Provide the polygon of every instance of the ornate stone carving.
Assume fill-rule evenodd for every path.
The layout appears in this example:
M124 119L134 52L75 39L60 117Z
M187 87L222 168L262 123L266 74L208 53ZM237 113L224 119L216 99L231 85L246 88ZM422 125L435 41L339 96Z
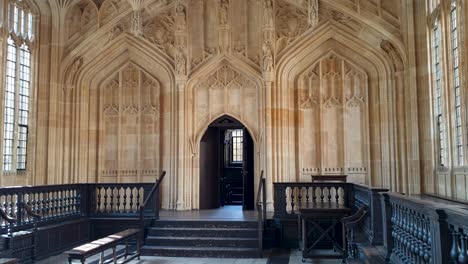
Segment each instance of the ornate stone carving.
M391 59L396 71L399 72L404 70L404 64L400 55L397 49L396 48L390 41L386 40L382 40L380 44L381 48L389 55Z
M339 11L331 9L324 9L324 17L325 17L335 22L352 30L356 32L360 32L363 28L362 24L356 20L345 14ZM321 7L320 11L321 13L322 9Z
M109 31L108 36L108 43L115 39L117 37L122 33L124 32L124 28L123 25L119 24L118 24L115 26Z
M277 39L276 50L278 53L280 52L300 35L306 31L309 25L307 15L304 10L286 2L283 0L278 0L276 7L276 25Z
M265 43L263 46L263 54L262 67L264 72L269 72L273 71L273 54L272 47L271 43Z
M141 11L139 10L137 10L132 12L132 16L131 23L132 33L135 35L141 35L142 31L142 24Z
M311 27L315 27L318 23L319 19L319 1L317 0L308 0L308 14L309 24Z
M303 90L306 90L301 93L300 94L300 107L303 109L310 109L315 106L319 104L320 99L319 94L320 90L319 83L319 79L318 74L313 71L315 70L312 70L304 76L302 80Z
M175 35L174 31L175 27L175 22L173 13L170 11L166 11L149 20L144 24L143 29L143 36L147 39L153 43L159 48L167 53L170 57L175 58Z
M218 0L218 21L219 25L224 26L228 24L229 16L229 0Z
M273 8L273 4L272 0L264 0L263 20L263 26L266 28L274 28Z
M224 65L208 78L198 85L211 89L223 89L231 85L235 85L241 88L244 88L250 86L254 86L253 82L227 65Z
M178 30L182 31L186 29L186 13L185 8L182 4L178 3L176 7L175 18L176 30Z
M70 90L74 88L76 76L77 73L81 67L83 63L83 59L82 57L79 57L75 58L70 66L69 66L65 72L65 79L64 88L68 90Z
M186 63L186 59L184 54L182 50L180 49L178 50L177 50L175 58L175 65L176 75L186 75L186 70L187 68Z

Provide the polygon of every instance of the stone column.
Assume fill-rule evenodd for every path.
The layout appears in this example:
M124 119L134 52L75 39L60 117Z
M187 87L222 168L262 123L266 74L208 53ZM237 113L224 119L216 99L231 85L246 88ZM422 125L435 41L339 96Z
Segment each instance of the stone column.
M192 207L192 205L188 205L191 195L191 183L189 175L190 153L188 146L189 134L188 136L186 122L187 116L186 101L187 67L188 56L187 47L187 30L186 23L187 19L186 12L186 8L183 1L179 1L175 6L175 46L176 50L175 55L175 64L177 109L177 120L176 124L178 133L177 138L177 147L176 151L177 159L176 170L177 178L176 182L177 190L177 198L175 206L175 210L185 210Z
M273 205L273 182L278 181L273 170L273 160L275 155L273 155L273 144L276 144L273 140L272 100L272 93L274 88L275 72L275 49L274 42L275 38L274 15L274 1L270 0L264 0L263 5L263 41L261 65L263 73L263 77L265 89L265 101L264 105L265 117L265 137L264 141L265 147L264 149L266 157L266 166L264 169L264 174L266 178L267 204L267 210L272 211L274 210Z

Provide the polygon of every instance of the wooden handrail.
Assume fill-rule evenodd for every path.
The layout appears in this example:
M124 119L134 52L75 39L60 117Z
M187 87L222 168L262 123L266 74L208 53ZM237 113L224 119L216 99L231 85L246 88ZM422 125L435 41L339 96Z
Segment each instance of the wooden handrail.
M17 219L13 217L8 215L4 210L0 208L0 217L2 218L10 224L10 225L16 223L17 221Z
M264 222L266 218L266 197L265 178L263 177L264 173L263 169L261 172L259 184L257 194L256 204L257 208L258 226L258 244L259 256L261 257L263 254L263 236ZM262 197L262 199L259 198Z
M29 205L23 202L21 202L22 209L23 208L26 212L27 214L36 219L41 219L42 216L40 214L34 213Z
M163 171L161 175L157 180L155 184L153 186L150 192L144 201L142 206L140 208L142 207L145 208L151 197L158 188L159 186L166 174L166 171Z
M161 175L156 181L151 190L140 207L139 217L140 227L140 241L139 245L142 246L144 241L145 224L144 221L144 212L147 205L151 198L159 187L166 174L166 171L163 171ZM155 219L159 213L159 211L158 204L155 204Z

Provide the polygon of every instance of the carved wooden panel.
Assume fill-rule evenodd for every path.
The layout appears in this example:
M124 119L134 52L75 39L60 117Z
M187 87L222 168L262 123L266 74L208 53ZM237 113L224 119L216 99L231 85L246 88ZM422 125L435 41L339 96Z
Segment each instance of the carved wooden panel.
M101 126L102 133L100 163L102 168L100 177L108 181L131 181L148 179L157 174L159 166L159 115L160 85L158 81L149 76L136 66L130 63L111 78L104 86L102 90L101 101L103 103L102 112L104 122Z
M303 124L300 128L299 143L300 161L303 174L301 179L308 180L310 174L348 174L350 181L364 182L367 176L369 139L367 134L368 128L367 79L366 75L363 71L337 55L331 53L321 59L301 75L298 80L297 103L300 110L300 119Z

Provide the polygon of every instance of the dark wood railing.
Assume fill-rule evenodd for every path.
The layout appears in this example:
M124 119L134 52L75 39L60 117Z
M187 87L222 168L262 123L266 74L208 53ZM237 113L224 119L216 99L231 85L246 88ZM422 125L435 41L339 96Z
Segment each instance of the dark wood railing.
M264 172L262 169L261 173L258 188L256 202L258 221L258 244L259 256L262 257L263 255L263 239L264 225L264 221L266 221L266 182L264 176Z
M297 218L297 213L299 209L313 203L321 203L340 204L348 206L353 204L352 184L348 183L332 182L300 182L286 182L284 183L274 183L274 218Z
M453 208L450 210L446 210L448 229L449 229L448 236L449 234L450 252L450 256L453 262L451 263L462 264L468 264L468 206L464 208Z
M152 219L156 220L159 219L159 210L154 210L156 211L151 210L147 213L147 208L151 208L155 205L159 205L159 199L160 189L159 187L167 172L163 171L159 178L156 181L149 192L139 209L139 214L140 236L140 241L139 245L143 245L143 243L145 235L145 217L148 213L152 214L150 213L154 212L154 215L152 215Z
M373 245L383 245L382 207L380 193L388 191L387 189L377 188L352 183L334 182L317 182L285 183L274 183L274 218L278 220L293 221L297 221L297 212L302 207L307 207L315 203L323 203L333 205L340 204L350 208L355 212L362 208L367 208L367 213L363 219L363 223L360 229L366 236L369 242ZM289 233L288 230L283 232Z
M90 183L88 184L72 184L37 186L9 187L0 188L0 214L4 213L5 217L0 217L0 233L3 234L9 231L24 230L32 227L36 224L40 226L59 222L80 217L132 217L138 219L141 206L148 197L154 197L159 195L149 195L159 192L153 191L155 183ZM159 205L157 199L149 199L145 207L145 215L152 215L157 216L159 212ZM22 207L23 204L29 208L31 213L40 215L41 219L36 219L29 214L24 214ZM9 222L6 217L16 219L14 223Z
M434 199L426 199L423 197L413 197L393 193L383 194L384 214L384 244L385 256L387 260L393 263L417 263L464 264L468 264L468 206L461 204L435 201Z
M90 189L92 198L91 201L91 213L95 215L133 215L139 213L140 206L143 204L143 200L145 196L147 197L151 196L151 190L154 184L150 183L121 183L117 184L108 183L104 184L94 184Z

